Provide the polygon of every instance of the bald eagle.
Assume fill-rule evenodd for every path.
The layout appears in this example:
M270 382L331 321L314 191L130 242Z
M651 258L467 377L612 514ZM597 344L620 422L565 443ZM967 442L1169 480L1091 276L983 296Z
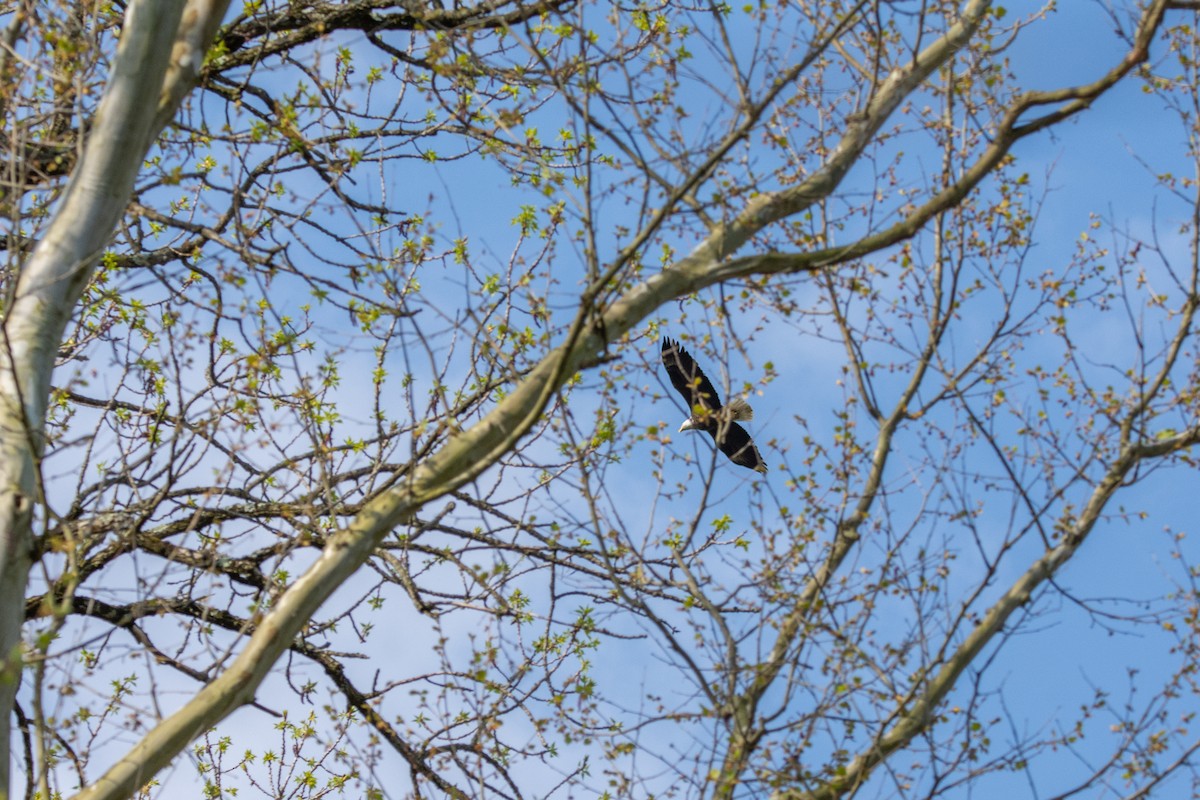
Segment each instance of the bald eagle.
M767 473L767 467L748 432L736 422L753 419L753 412L749 404L739 397L724 405L712 384L693 359L678 342L665 337L662 342L662 360L672 384L687 404L690 416L678 430L703 430L713 437L719 449L734 463L761 473Z

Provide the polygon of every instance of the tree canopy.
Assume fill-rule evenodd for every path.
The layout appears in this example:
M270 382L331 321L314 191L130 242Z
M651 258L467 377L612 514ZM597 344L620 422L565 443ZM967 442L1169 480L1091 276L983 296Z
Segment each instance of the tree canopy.
M5 264L0 274L0 759L0 798L208 796L820 798L1010 796L1196 796L1197 567L1186 529L1200 430L1200 147L1200 4L1187 0L999 4L983 0L794 0L788 3L619 5L552 1L133 0L93 5L18 1L0 11L0 97ZM763 476L726 462L709 437L675 433L685 409L659 360L666 335L697 357L724 401L753 398L752 434L769 468Z

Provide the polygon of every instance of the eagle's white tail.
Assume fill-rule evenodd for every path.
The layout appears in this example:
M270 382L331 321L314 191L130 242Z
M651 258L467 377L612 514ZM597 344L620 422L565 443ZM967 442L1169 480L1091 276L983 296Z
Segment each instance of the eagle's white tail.
M723 410L728 414L728 419L735 421L749 421L753 419L753 410L749 404L742 398L733 398L725 405Z

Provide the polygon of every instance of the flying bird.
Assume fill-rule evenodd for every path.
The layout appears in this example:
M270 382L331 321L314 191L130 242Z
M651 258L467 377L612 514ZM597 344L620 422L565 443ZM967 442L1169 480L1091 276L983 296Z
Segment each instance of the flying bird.
M693 359L678 342L666 337L662 342L662 360L672 384L681 395L688 407L690 416L678 430L703 430L713 437L719 449L734 463L761 473L767 473L767 467L749 434L738 422L753 419L752 407L744 400L737 397L724 406L712 384Z

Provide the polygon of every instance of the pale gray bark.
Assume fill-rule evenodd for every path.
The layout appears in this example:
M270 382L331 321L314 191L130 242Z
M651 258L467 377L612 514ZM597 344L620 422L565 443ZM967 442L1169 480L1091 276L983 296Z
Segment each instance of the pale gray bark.
M0 680L0 798L5 797L10 785L9 764L10 722L21 669L21 636L32 539L33 509L40 496L39 469L51 375L62 335L73 309L128 202L136 178L149 147L197 80L206 43L212 39L228 0L136 0L128 6L112 72L81 157L51 222L22 268L0 334L0 653L4 658ZM178 36L162 35L177 30Z

